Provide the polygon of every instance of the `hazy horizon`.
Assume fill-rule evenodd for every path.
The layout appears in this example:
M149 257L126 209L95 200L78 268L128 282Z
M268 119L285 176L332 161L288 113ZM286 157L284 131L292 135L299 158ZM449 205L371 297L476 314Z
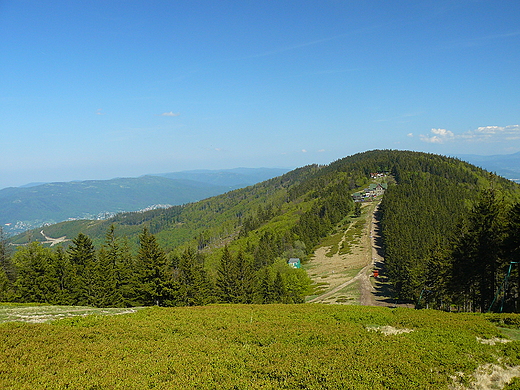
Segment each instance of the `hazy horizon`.
M240 169L280 169L289 171L300 167L302 166L288 167L283 167L277 166L269 167L267 166L251 167L236 166L238 167L222 168L205 168L187 169L176 171L148 172L141 174L121 176L105 177L95 177L82 179L82 178L65 179L42 181L33 181L24 183L19 185L15 185L0 187L0 190L11 187L26 187L56 182L67 182L95 180L109 180L121 178L133 178L148 175L158 175L172 173L174 173L204 171L212 172L213 171L218 171ZM508 156L516 153L509 153L507 154L502 154L482 155L472 154L446 155L450 157L462 158L467 157L479 157ZM329 164L336 160L334 160L327 163L315 163L318 164ZM340 158L348 157L349 156L344 156ZM311 162L310 164L315 164Z
M50 2L8 0L0 2L0 47L4 60L0 65L0 110L2 146L0 188L43 182L133 177L155 172L266 166L298 167L314 163L326 164L349 155L372 149L412 150L447 155L470 154L483 155L510 154L520 151L520 106L518 66L520 59L520 8L516 2L454 2L449 0L392 2L371 0L361 2L301 1L268 2L216 1L178 2L107 1L75 2L60 0Z

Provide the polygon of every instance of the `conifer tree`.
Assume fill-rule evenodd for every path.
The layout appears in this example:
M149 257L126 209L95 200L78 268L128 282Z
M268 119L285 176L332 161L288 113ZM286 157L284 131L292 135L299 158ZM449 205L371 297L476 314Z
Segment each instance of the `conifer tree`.
M268 267L263 267L259 272L257 291L257 302L263 304L268 304L274 302L274 295L273 282L270 270Z
M217 270L216 293L219 300L223 302L234 303L250 303L253 301L254 287L254 276L251 259L240 251L237 256L233 256L229 251L227 245L224 249L219 266Z
M76 303L73 301L74 285L75 281L73 268L68 257L60 245L52 254L52 266L57 288L56 293L56 304L65 305L70 305Z
M145 305L155 305L159 306L164 304L164 301L168 299L167 295L167 285L169 281L167 276L166 267L166 257L164 252L159 246L154 236L145 227L139 237L140 245L137 257L137 271L138 269L137 283L138 299Z
M32 242L27 246L20 249L15 253L15 262L19 265L18 276L15 284L17 299L22 302L28 302L55 303L55 296L57 288L56 280L52 272L50 264L51 253L49 249L43 247L39 242Z
M237 255L235 259L237 274L237 280L236 284L237 286L238 296L237 303L252 303L254 299L255 278L254 273L252 259L241 251Z
M284 279L283 279L280 271L277 271L275 277L273 281L273 289L272 287L273 295L273 299L272 299L274 303L288 303L287 300L287 292L285 283Z
M503 262L501 252L504 229L504 224L501 214L502 209L494 189L489 189L482 192L478 201L469 213L466 227L462 232L453 252L453 279L454 287L458 286L470 292L474 311L477 307L481 311L487 311L490 307L497 289L498 275Z
M12 285L16 278L16 271L14 266L12 262L6 235L2 227L0 225L0 301L10 301L13 297L13 287Z
M123 251L115 234L115 227L112 223L105 236L105 241L99 252L99 263L100 285L102 288L100 292L99 302L99 306L103 307L114 306L125 306L123 292L124 290L123 285L129 282L125 276L133 269L125 269L131 265L127 264L123 265Z
M513 263L512 272L512 284L514 292L513 296L515 297L511 305L511 311L520 312L520 202L518 202L513 204L508 213L507 224L507 234L505 240L505 254L508 261Z
M16 278L16 271L14 266L11 260L11 251L9 250L9 246L7 236L4 231L0 225L0 269L3 270L8 280L12 283Z
M238 281L238 272L237 265L227 246L225 246L221 257L219 266L217 270L216 289L218 299L223 302L231 303L235 303L239 300Z
M95 267L96 255L94 246L90 237L80 232L77 237L73 239L72 244L68 250L69 259L73 270L73 285L74 283L73 299L74 303L80 305L92 305L94 301L96 285Z
M183 253L177 261L177 265L175 272L173 290L174 291L172 303L179 306L188 306L203 305L207 303L211 300L211 285L201 262L196 253L192 250L188 248Z

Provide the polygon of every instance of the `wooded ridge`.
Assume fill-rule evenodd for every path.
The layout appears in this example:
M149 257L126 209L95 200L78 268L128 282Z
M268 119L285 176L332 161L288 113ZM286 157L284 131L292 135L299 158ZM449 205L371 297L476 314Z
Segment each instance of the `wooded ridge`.
M203 170L167 173L130 178L119 178L108 180L95 180L47 183L33 186L0 189L0 225L3 225L6 232L12 235L26 230L73 219L105 219L118 213L138 211L158 205L163 206L179 205L200 200L260 182L287 172L287 169L263 168L252 169L239 168L224 170Z
M209 302L302 302L311 290L310 282L303 270L287 267L287 259L297 257L303 261L324 238L349 222L357 211L351 194L369 186L372 173L386 173L390 183L381 205L386 270L398 298L437 308L486 311L498 297L502 310L517 311L519 284L511 283L505 294L499 291L505 276L510 280L520 280L517 267L508 270L520 247L516 241L519 212L520 186L512 182L454 158L409 151L375 150L347 157L325 166L310 165L258 184L197 202L162 210L120 214L106 221L73 221L45 227L45 236L70 239L63 249L47 248L37 242L45 240L38 229L13 238L15 244L33 243L20 249L12 256L4 256L3 298L13 300L106 306L125 305L191 305ZM42 285L50 285L47 292L34 292L34 283L23 284L39 276L50 279ZM71 290L71 284L82 285L81 290Z

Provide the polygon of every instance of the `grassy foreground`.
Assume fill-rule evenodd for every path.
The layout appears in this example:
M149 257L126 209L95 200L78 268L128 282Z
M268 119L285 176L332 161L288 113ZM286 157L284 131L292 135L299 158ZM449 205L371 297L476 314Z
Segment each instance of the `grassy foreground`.
M484 363L497 363L511 366L520 364L520 340L492 345L479 342L478 338L490 339L505 336L484 315L443 313L435 311L354 306L309 304L305 305L221 305L185 308L148 308L129 314L111 316L93 315L66 318L47 323L7 322L0 324L0 389L230 389L444 389L454 385L453 375L467 385L471 374ZM519 321L518 316L494 316L516 325ZM385 335L381 330L406 330L406 332ZM466 373L461 380L460 372Z

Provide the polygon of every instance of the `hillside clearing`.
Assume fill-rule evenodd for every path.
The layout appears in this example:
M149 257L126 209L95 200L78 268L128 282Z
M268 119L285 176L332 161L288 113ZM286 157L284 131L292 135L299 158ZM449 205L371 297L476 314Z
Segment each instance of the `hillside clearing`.
M313 281L320 289L320 294L309 298L308 303L358 304L369 306L395 306L388 292L384 291L384 277L379 278L376 282L372 276L372 269L379 269L383 266L384 260L381 253L377 211L380 202L372 202L363 204L361 217L351 222L348 227L335 237L336 241L332 243L325 241L323 245L317 248L305 268ZM358 282L359 288L359 293L355 292L349 287ZM376 296L376 286L379 291ZM349 249L342 251L345 246Z

